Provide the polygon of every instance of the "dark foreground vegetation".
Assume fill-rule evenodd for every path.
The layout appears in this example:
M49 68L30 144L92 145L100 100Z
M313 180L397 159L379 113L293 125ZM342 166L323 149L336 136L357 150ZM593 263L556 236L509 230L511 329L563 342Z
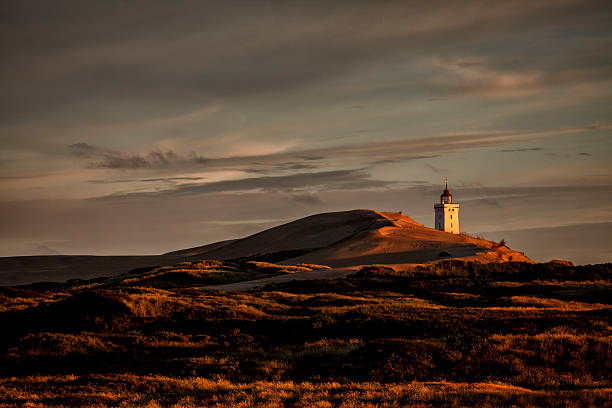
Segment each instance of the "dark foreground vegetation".
M228 406L366 407L371 406L611 406L612 398L612 264L577 267L560 263L485 265L452 261L402 272L383 267L368 267L343 280L295 281L249 292L222 293L199 286L295 272L293 268L254 262L221 263L205 262L142 270L117 278L0 288L2 336L0 342L0 407L120 406ZM312 265L301 265L299 271L315 269Z

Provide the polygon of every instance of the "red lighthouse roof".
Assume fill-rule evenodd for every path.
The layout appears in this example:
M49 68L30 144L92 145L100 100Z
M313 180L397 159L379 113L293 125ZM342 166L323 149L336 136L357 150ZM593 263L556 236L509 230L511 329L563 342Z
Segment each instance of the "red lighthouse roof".
M452 203L452 195L449 190L448 187L448 182L446 178L445 180L445 190L444 190L442 195L441 196L441 203L444 204L448 204Z

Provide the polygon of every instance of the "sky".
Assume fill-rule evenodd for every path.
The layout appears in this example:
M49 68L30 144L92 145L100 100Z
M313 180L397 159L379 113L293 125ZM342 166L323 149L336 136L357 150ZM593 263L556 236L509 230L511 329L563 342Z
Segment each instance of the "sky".
M193 1L69 1L3 0L0 9L0 256L66 254L153 254L244 236L311 214L360 208L402 212L432 228L434 202L439 200L445 176L456 201L461 204L461 230L491 239L505 238L511 247L537 260L569 259L577 263L612 262L612 2L587 0L473 1Z

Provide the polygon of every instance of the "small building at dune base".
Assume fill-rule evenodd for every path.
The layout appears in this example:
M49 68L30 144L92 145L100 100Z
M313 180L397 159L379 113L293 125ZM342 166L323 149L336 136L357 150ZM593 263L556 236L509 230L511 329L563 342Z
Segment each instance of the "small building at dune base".
M460 207L458 203L453 203L452 196L448 188L448 183L446 179L445 184L445 189L440 197L440 202L435 204L434 203L435 221L435 229L455 234L459 234L460 230L459 223L459 209Z

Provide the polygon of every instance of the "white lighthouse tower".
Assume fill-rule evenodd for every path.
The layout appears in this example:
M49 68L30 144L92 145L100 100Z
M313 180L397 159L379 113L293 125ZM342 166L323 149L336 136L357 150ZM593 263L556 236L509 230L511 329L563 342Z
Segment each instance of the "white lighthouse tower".
M452 195L448 188L448 182L446 178L445 183L445 189L440 198L440 203L434 204L435 220L435 229L455 234L459 234L459 203L452 203Z

